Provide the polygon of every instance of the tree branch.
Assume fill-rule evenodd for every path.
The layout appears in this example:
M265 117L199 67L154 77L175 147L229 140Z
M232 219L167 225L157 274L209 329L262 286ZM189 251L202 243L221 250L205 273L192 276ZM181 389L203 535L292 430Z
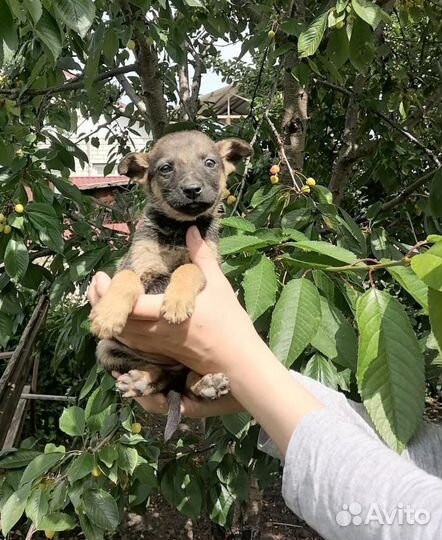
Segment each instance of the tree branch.
M442 163L439 159L434 152L407 130L403 128L397 124L386 115L384 113L377 111L372 111L376 114L386 122L392 127L403 135L415 144L425 151L425 152L434 162L439 168L442 166Z
M389 210L404 200L409 195L422 186L431 180L437 172L441 170L441 167L428 172L413 182L399 194L391 200L384 203L381 208L382 211L386 211Z
M146 121L148 121L147 108L145 103L143 99L138 95L133 87L129 81L125 76L121 74L116 77L126 94L134 104L142 115Z
M164 96L162 78L159 67L159 61L157 52L154 46L147 44L145 34L142 30L140 25L136 25L134 30L135 50L143 94L146 107L146 113L149 120L149 125L154 141L162 136L168 124L166 101ZM121 5L124 17L128 24L132 25L136 16L127 0L120 0Z
M70 79L69 82L45 89L36 90L30 89L26 90L21 94L28 96L51 95L57 93L80 89L84 88L84 75L82 74L73 79ZM138 68L137 64L132 64L120 67L101 73L94 78L94 82L98 82L106 80L121 74L132 72L138 72ZM9 95L13 96L17 95L22 91L19 89L0 89L0 95Z
M357 161L356 152L358 148L357 139L360 115L360 98L365 89L366 84L368 79L368 75L358 74L355 80L348 104L346 114L344 131L342 136L343 142L342 146L333 166L331 178L329 184L329 188L332 193L335 204L339 204L342 199L346 188L351 176L354 163ZM377 0L377 4L389 13L393 10L396 0ZM380 40L383 34L385 23L380 23L374 33L374 37L376 41ZM333 89L338 89L335 85ZM343 92L348 95L347 91Z

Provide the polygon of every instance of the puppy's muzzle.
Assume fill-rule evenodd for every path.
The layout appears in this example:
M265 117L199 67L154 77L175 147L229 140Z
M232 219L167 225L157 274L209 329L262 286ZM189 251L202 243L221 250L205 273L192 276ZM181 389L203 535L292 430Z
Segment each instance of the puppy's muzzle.
M182 186L182 191L185 197L191 201L193 201L197 200L200 196L202 192L202 187L200 184L196 183L191 183L193 184L189 184Z

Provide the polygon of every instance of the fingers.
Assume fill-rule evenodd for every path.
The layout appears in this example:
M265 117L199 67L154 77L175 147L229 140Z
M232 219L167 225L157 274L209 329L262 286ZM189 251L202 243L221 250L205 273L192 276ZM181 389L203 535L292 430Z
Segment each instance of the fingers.
M193 262L202 270L206 277L216 275L216 273L222 274L217 260L212 252L206 243L202 238L197 227L193 226L188 229L186 236L186 244L188 248L192 262Z
M92 279L89 287L87 292L88 302L93 306L98 303L100 299L105 293L110 285L111 279L108 275L103 272L98 272Z
M98 296L98 297L102 297L106 292L109 287L111 282L111 278L106 273L102 272L97 272L94 277L93 280L95 283L95 289Z
M156 321L161 318L161 309L163 302L164 298L164 294L158 294L156 295L153 294L149 295L141 295L138 299L130 318L133 319L149 320Z
M95 276L94 276L88 288L87 292L87 296L88 300L92 307L97 303L99 299L95 286Z
M138 319L155 321L161 319L161 308L163 301L164 295L141 295L138 300L134 308L131 318ZM105 294L109 287L111 282L111 278L103 272L97 272L93 278L87 292L88 301L93 306L98 303L101 297Z
M166 396L161 393L145 396L139 398L135 398L138 404L149 413L166 415L168 412L168 407L169 407Z

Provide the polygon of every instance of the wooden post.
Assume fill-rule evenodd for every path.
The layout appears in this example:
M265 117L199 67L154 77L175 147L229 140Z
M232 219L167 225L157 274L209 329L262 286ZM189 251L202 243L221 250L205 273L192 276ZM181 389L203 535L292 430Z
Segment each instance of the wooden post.
M36 306L15 350L9 360L5 370L0 380L0 449L4 444L11 424L14 420L14 416L22 393L32 365L32 350L39 331L44 322L49 306L48 296L42 295L39 299Z

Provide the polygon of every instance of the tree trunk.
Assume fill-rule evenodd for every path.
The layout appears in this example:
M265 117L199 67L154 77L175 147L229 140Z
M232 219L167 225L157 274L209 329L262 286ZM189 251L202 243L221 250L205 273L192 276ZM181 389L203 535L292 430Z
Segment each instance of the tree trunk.
M163 91L162 77L159 69L157 53L153 46L148 45L143 34L136 35L136 55L139 65L140 75L143 94L149 120L149 125L154 141L162 136L168 124L166 102Z
M288 159L292 167L296 170L302 170L304 162L306 134L307 129L308 113L308 97L307 90L293 77L292 70L300 63L296 49L287 53L284 60L283 105L283 112L281 124L281 129L285 145L285 151ZM300 22L305 21L305 11L304 0L292 1L289 11L289 16ZM291 180L283 175L283 181L291 184Z
M329 184L329 188L333 195L334 204L340 205L346 188L351 178L354 165L365 153L359 148L358 141L361 138L358 133L360 114L359 100L364 90L368 79L367 75L358 74L355 79L353 87L353 91L348 104L346 114L344 131L342 137L342 145L338 155L333 166L331 178ZM392 11L396 0L378 0L377 2L388 14ZM380 40L382 36L385 24L381 22L375 32L375 40ZM364 134L367 139L369 134Z
M331 178L329 184L329 188L332 193L335 204L339 205L352 174L352 170L354 165L357 160L356 151L358 149L357 142L358 138L357 133L360 109L359 104L359 99L367 80L366 76L359 74L356 77L353 87L353 92L349 100L346 113L344 130L342 138L342 145L337 158L333 166Z

